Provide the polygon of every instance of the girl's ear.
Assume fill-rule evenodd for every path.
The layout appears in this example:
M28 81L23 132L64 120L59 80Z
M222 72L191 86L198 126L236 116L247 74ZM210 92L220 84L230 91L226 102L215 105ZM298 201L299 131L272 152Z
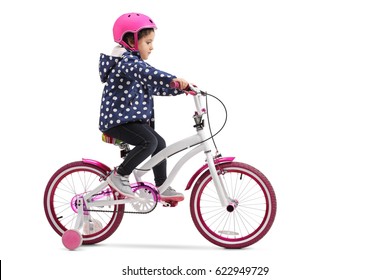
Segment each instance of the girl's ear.
M135 43L131 42L130 38L129 38L126 40L128 45L132 48L134 48L134 44Z
M126 36L124 39L125 42L132 48L134 48L134 39L130 36Z

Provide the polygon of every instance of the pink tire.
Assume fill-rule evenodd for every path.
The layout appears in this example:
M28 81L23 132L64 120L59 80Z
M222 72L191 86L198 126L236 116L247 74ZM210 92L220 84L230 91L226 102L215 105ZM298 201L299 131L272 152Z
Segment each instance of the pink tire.
M76 228L77 212L75 204L77 198L81 197L96 187L101 184L103 178L105 178L110 170L106 170L101 167L81 161L70 163L60 168L50 179L46 187L44 195L44 207L45 213L50 225L58 235L62 236L68 231ZM115 205L110 208L108 207L92 209L90 210L99 210L100 212L86 211L89 216L90 222L85 226L81 228L82 240L82 244L94 244L103 241L112 235L120 225L124 214L124 205ZM109 199L113 200L118 199L109 186L104 190L105 194L101 195L102 199ZM101 212L102 210L109 210L106 212Z
M275 218L277 205L274 191L269 181L260 171L249 165L243 163L233 162L221 164L216 167L228 195L232 202L227 206L223 207L220 202L209 171L204 172L197 181L191 194L190 205L191 215L194 223L199 232L209 241L216 245L227 248L241 248L249 246L257 242L264 237L271 227Z
M62 242L65 247L70 250L74 250L81 246L83 241L83 239L81 234L79 231L70 229L70 230L65 231L62 237Z

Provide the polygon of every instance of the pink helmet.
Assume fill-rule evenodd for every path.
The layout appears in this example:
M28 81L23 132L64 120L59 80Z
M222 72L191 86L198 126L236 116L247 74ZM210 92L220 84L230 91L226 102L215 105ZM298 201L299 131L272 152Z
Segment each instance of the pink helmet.
M119 17L115 22L113 27L113 31L114 41L131 50L138 50L138 32L143 29L148 28L158 29L152 19L145 15L140 13L126 13ZM132 32L134 35L134 41L135 45L134 48L130 47L127 43L123 41L123 36L128 32Z

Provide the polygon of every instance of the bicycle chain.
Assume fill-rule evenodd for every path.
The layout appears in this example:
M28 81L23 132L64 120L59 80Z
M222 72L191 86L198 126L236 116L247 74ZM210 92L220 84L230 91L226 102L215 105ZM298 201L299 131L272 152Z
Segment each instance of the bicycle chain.
M97 210L86 209L86 211L95 212L112 213L119 213L119 212L127 214L146 214L150 213L157 207L157 203L155 203L154 207L150 210L146 212L129 211L121 210L101 210L95 209Z
M131 211L119 210L100 210L98 209L94 210L90 209L86 209L86 211L95 212L110 213L119 212L127 214L147 214L151 212L156 208L158 203L156 202L153 207L153 208L146 212ZM97 196L101 194L96 194L92 197Z

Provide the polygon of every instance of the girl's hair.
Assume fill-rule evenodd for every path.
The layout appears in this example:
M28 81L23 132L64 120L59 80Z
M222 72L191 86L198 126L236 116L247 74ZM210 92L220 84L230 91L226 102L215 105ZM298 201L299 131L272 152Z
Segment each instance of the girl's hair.
M130 32L123 34L123 41L127 43L132 43L130 44L134 45L134 33ZM150 34L150 33L155 30L152 28L147 28L140 30L138 33L138 40L139 40L144 37Z

